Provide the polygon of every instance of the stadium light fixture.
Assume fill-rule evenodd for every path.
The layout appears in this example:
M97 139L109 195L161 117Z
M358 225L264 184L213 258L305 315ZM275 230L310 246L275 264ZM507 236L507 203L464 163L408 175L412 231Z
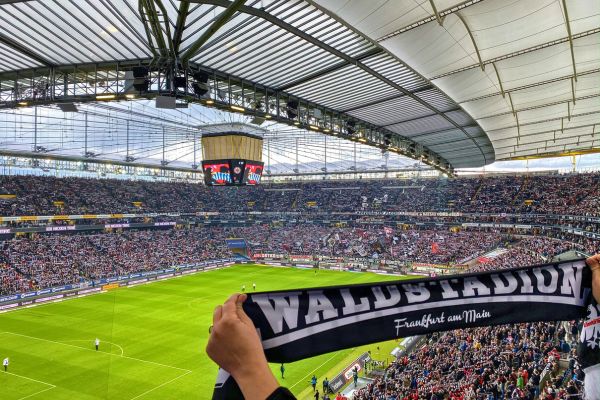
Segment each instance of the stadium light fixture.
M266 119L270 119L273 117L269 114L265 114L264 118Z
M309 125L309 128L316 131L318 131L321 129L317 126L313 125Z
M206 100L206 104L208 105L212 105L214 104L214 100L208 99L210 100Z
M231 105L230 108L235 111L244 112L245 112L245 108L233 105Z
M300 122L296 121L294 123L295 126L299 126L300 124Z
M116 95L114 94L105 94L101 95L97 95L96 97L96 100L111 100L116 98Z
M124 96L128 99L135 99L136 97L136 95L134 94L127 94Z
M366 143L367 141L367 140L363 138L360 138L357 140L363 143Z
M18 105L22 106L26 106L29 104L25 101L21 101L17 103L19 104Z
M327 133L331 132L331 130L327 128L323 130L326 134ZM334 132L334 134L338 134L336 133Z

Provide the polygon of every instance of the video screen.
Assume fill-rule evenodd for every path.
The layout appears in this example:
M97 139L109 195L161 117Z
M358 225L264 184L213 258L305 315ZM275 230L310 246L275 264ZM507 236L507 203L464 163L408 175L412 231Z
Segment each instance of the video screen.
M260 162L251 161L247 161L245 166L244 179L244 183L248 185L259 185L263 171L264 163Z
M220 162L216 163L203 163L203 167L205 182L207 185L218 186L228 185L232 184L230 166L229 162Z

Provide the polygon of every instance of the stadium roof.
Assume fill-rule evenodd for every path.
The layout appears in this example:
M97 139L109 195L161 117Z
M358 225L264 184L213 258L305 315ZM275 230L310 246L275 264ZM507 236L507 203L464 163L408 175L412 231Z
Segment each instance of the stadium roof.
M343 0L317 0L318 3L407 63L458 103L485 131L493 143L497 160L549 153L562 153L578 150L598 149L600 145L598 129L600 106L600 3L596 0L493 0L454 1L450 0L349 1Z
M209 94L212 100L235 106L237 100L248 117L258 116L257 93L277 100L274 129L288 137L284 150L301 128L316 127L315 136L339 134L354 148L358 141L423 160L432 165L450 165L455 168L483 166L498 159L599 147L597 133L600 60L600 4L593 0L495 1L403 0L392 1L304 0L194 0L190 1L158 0L36 0L22 1L0 0L0 107L47 105L68 101L86 104L82 109L106 114L107 104L94 103L98 94L115 93L122 96L123 72L139 64L151 67L151 91L161 94L169 93L169 79L180 70L209 71L214 88ZM197 106L169 117L186 132L188 120L210 113ZM300 102L301 116L290 117L280 99ZM138 119L158 122L160 112L140 112ZM185 101L203 100L190 94L192 81L186 82ZM129 114L149 105L131 104ZM254 114L248 113L252 96ZM199 118L201 123L220 121Z

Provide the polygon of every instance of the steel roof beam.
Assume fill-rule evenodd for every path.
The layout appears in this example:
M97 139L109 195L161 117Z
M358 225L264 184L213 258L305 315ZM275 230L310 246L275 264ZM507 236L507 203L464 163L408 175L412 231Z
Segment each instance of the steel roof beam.
M435 152L408 138L350 115L341 113L337 111L275 89L271 88L224 73L191 63L191 68L205 70L215 81L216 86L222 83L229 85L242 83L242 85L258 93L267 93L274 99L280 99L297 98L303 107L316 108L320 109L325 117L323 121L324 125L317 129L322 133L339 137L347 140L358 141L358 137L349 135L344 129L348 121L354 121L362 133L365 145L382 149L386 148L383 141L386 134L393 135L392 145L388 150L413 158L418 158L423 150L428 151L431 156L427 162L433 162L433 157L442 160L440 170L446 173L452 173L452 169L447 160ZM16 71L10 73L0 74L0 79L14 79L17 75L30 74L36 76L49 77L54 88L62 88L63 73L71 74L74 66L62 66L53 68L41 68ZM53 99L36 99L31 92L31 86L28 95L21 100L27 102L29 106L51 104L65 102L75 102L82 103L99 101L95 95L72 95L63 92L58 94ZM87 67L83 71L119 71L135 65L148 65L150 59L113 63L93 64L77 67ZM281 107L273 112L269 112L273 121L296 126L297 120L280 115ZM222 109L230 109L231 104L226 100L221 99L214 93L212 99L215 107ZM115 95L114 100L126 98L122 86L113 86L114 90L106 92ZM18 107L17 103L11 98L4 98L0 104L0 108L13 108ZM163 92L160 88L138 98L152 99ZM166 76L165 72L155 68L152 76L159 81ZM262 116L260 111L247 108L243 112L247 115ZM203 103L203 99L189 95L186 100L195 103ZM310 129L309 117L305 115L302 121L303 129ZM82 85L87 85L90 83L83 77ZM111 79L118 79L114 73ZM446 170L447 165L450 169Z
M563 120L566 116L558 116L560 117L549 118L542 120L535 121L529 122L523 124L507 126L490 130L486 130L487 133L498 131L502 130L515 128L520 129L520 127L534 125L542 123ZM577 114L571 115L571 117L579 117L597 114L600 114L600 110L598 111L593 111ZM558 130L562 130L562 128Z
M396 121L398 122L388 123L384 124L386 125L381 125L382 127L386 127L386 128L391 126L403 124L404 123L416 121L421 119L433 117L439 115L438 113L432 113L430 114L424 115L407 119ZM457 111L461 111L462 110L460 107L456 107L443 112L445 113ZM458 129L455 127L451 129Z
M142 22L146 29L146 32L151 34L154 38L156 44L161 58L166 59L169 55L169 51L165 42L162 29L157 11L155 7L154 0L139 0L139 11Z
M50 67L54 66L54 63L30 49L22 45L5 35L0 32L0 42L22 54L23 54L32 59L46 66Z
M149 47L153 55L153 62L159 58L159 54L156 49L156 45L154 44L153 35L153 29L149 26L148 21L145 17L145 0L138 0L138 10L141 21L145 31Z
M242 8L246 0L235 0L232 2L226 1L223 3L227 3L226 8L217 18L210 27L208 27L196 41L190 45L181 57L182 63L187 64L190 59L196 55L198 51L240 8ZM193 1L196 3L208 3L203 1ZM251 7L243 7L246 8L253 8Z
M179 48L181 44L187 18L189 12L190 0L180 0L180 6L178 10L178 16L174 33L173 40L173 45L175 54L179 54Z
M469 26L463 16L458 12L455 13L458 18L463 24L470 38L476 53L479 63L479 65L482 71L485 71L485 66L482 60L477 44Z
M537 45L500 56L487 60L483 60L483 64L485 65L516 57L549 47L564 43L595 34L600 33L600 28L595 28L590 30L584 31L571 36L572 38L566 37ZM458 69L441 74L430 78L430 80L435 80L462 72L468 70L480 67L480 64L473 64Z
M554 139L546 139L522 143L520 145L534 144L543 143L547 141L561 140L566 139L571 139L581 137L590 136L594 136L595 132L594 133L596 123L590 123L592 124L587 124L570 127L562 128L563 132L575 129L588 128L588 127L592 128L590 133L581 134L581 133L575 135L567 136L561 136ZM549 130L541 131L525 134L521 136L521 138L530 137L552 133L555 133L559 130L555 129L551 129ZM495 146L496 149L503 149L510 148L514 147L514 143L509 145ZM515 139L515 136L511 136L504 138L494 140L497 142Z
M320 71L317 71L304 77L298 79L285 84L278 87L279 90L287 90L291 88L311 81L333 72L337 71L345 67L353 64L347 61L343 61L324 69ZM383 50L380 48L375 48L367 51L357 56L356 55L356 60L362 60L369 57L383 53Z
M568 39L570 47L570 51L572 60L573 74L575 81L577 81L577 77L576 64L574 52L573 39L571 31L570 23L568 15L568 11L567 7L566 0L562 0L562 4L564 12L565 23L568 36Z
M526 85L515 87L504 91L509 94L518 91L553 83L565 80L572 79L573 75L564 76L534 83ZM458 102L458 104L462 104L474 101L476 101L501 95L501 92L496 92L485 95L468 99L463 100ZM578 73L579 77L600 72L600 68L596 68L588 71Z
M168 43L170 53L169 53L171 57L175 58L175 54L171 32L170 27L170 21L168 13L161 0L153 0L156 5L158 6L162 13L163 19L164 28ZM160 27L160 21L158 26ZM161 32L163 31L161 27Z
M24 157L36 159L70 161L89 163L115 165L130 167L137 167L175 171L201 173L202 171L197 169L181 167L171 167L164 165L133 162L128 162L117 160L94 158L88 158L81 156L74 156L54 154L23 151L17 151L2 149L0 149L0 156L19 157Z
M415 22L411 24L379 38L375 41L380 42L386 40L399 35L405 32L416 28L433 21L436 21L438 18L443 20L445 16L458 12L458 11L481 2L482 0L468 0L453 7L443 10L436 14Z
M452 127L454 128L446 128L439 130L423 132L415 135L410 136L411 140L413 138L418 138L427 136L435 134L438 134L455 130L457 130L457 128ZM472 124L468 125L465 125L464 128L473 127L480 127L476 124Z
M407 96L403 94L398 94L381 99L375 100L365 104L342 110L344 113L366 108L393 100L401 98ZM420 92L429 90L434 89L434 85L429 84L425 86L411 91L411 93L415 94Z
M438 12L436 7L435 4L434 0L429 0L429 2L431 6L435 17L437 21L440 26L443 26L443 19Z
M490 115L483 116L476 119L478 120L496 117L511 114L518 113L531 110L539 109L547 107L561 104L574 102L574 100L583 100L600 97L600 93L595 93L597 94L592 94L574 99L568 99L560 100L548 103L546 103L534 106L526 107L520 109L514 110L514 109L508 112L504 112ZM512 100L511 102L511 108L512 106Z

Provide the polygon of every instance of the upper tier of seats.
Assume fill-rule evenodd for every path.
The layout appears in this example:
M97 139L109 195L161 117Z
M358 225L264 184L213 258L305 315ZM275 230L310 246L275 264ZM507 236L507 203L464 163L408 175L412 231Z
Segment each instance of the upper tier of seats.
M481 177L473 178L405 180L325 181L305 183L266 184L256 187L207 187L194 183L106 180L25 176L0 176L0 194L15 194L16 198L0 199L0 216L141 212L249 211L349 211L364 210L411 211L451 211L497 213L528 213L584 215L600 215L600 198L597 194L600 183L600 173L563 175ZM133 202L142 202L137 207Z

